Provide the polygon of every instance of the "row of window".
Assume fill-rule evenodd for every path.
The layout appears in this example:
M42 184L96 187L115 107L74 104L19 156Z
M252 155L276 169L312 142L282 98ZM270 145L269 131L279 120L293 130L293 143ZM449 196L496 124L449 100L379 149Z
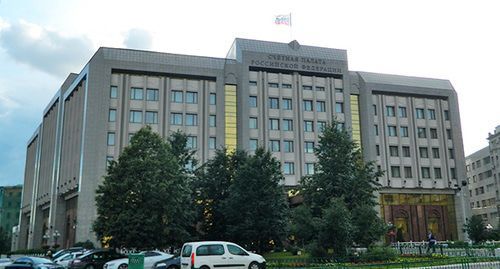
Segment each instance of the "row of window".
M398 136L398 132L397 127L398 126L390 125L388 126L387 127L387 132L388 136L394 137ZM427 138L428 136L427 128L421 127L417 127L417 137L420 138ZM399 136L402 137L409 137L409 135L408 126L400 126L399 129ZM438 132L436 128L429 128L429 135L431 139L438 139ZM451 140L452 136L451 129L446 129L447 139ZM378 136L379 134L378 125L374 124L375 135Z
M270 140L268 145L268 149L272 152L281 152L282 148L281 147L281 141L279 140ZM287 153L291 153L294 152L294 141L292 140L283 140L283 152ZM311 141L308 141L304 142L304 152L307 153L314 153L314 151L315 143ZM250 139L249 142L249 149L252 150L256 150L258 146L258 140L256 139Z
M471 166L473 170L477 168L479 168L483 165L482 164L486 165L490 163L493 158L494 157L486 156L488 157L484 157L482 160L478 160L476 161L471 163L471 165L467 165L466 168L467 172L471 171Z
M267 85L270 88L281 88L290 89L292 88L292 84L288 83L281 83L281 87L279 83L273 82L268 82ZM314 86L314 87L310 85L302 85L302 89L305 90L313 90L313 89L317 91L325 91L325 87L323 86ZM343 88L341 79L334 79L334 87L336 92L343 92L342 88ZM249 82L249 86L257 86L257 81L251 80Z
M495 206L496 208L496 198L490 198L490 199L478 201L475 202L477 203L471 202L470 204L471 208L475 208L486 207ZM484 214L483 218L487 218L487 214ZM493 212L492 215L493 217Z
M294 131L294 126L292 119L283 119L281 122L282 123L281 128L284 131ZM274 118L269 118L268 121L268 126L269 130L280 130L280 124L280 119ZM303 125L303 132L314 132L314 121L310 120L304 120ZM257 117L249 117L249 129L258 129L258 121ZM317 129L320 133L326 126L326 121L317 121ZM344 129L344 123L339 123L337 127Z
M399 166L391 166L391 177L394 178L400 178L403 176L401 173L401 167ZM431 168L429 167L421 167L421 174L422 178L427 179L431 178ZM413 168L410 166L404 166L403 169L404 177L405 178L413 178L413 173L412 175ZM442 175L441 168L437 167L436 167L434 168L433 169L434 179L442 179ZM452 178L456 178L455 176L455 172L454 168L451 168L451 174Z
M170 124L175 125L183 125L183 123L187 126L198 126L198 114L188 113L185 114L181 113L174 113L174 112L170 114ZM129 116L129 123L143 123L143 115L143 111L131 110ZM154 111L146 111L145 113L144 123L149 124L158 124L158 112ZM110 109L108 116L108 122L116 122L116 109ZM216 115L209 115L208 118L209 127L216 127Z
M400 155L399 146L389 146L389 153L391 157L411 157L411 153L410 148L409 146L402 146L401 148L402 150ZM425 147L419 147L419 152L420 158L429 158L429 148ZM432 149L431 147L432 157L434 159L439 159L440 157L440 149L438 148L433 147ZM448 149L449 157L450 159L454 159L454 149ZM380 149L379 145L376 145L376 150L377 156L380 156Z
M396 107L394 106L386 106L386 113L385 113L387 117L395 117L396 115ZM421 108L416 108L415 111L415 117L418 119L424 119L426 118L425 113L425 109ZM403 106L399 106L398 109L398 117L402 118L406 118L408 117L407 112L407 108ZM436 120L436 113L435 109L427 109L427 119L432 120ZM449 112L448 110L444 110L444 116L445 120L449 120ZM377 106L373 105L374 110L374 114L377 115Z
M280 98L276 97L269 97L268 102L268 107L271 109L280 109ZM293 106L292 99L288 98L282 98L281 103L281 108L284 110L292 110ZM303 100L303 111L314 111L314 100ZM326 112L326 101L316 101L316 112ZM249 96L249 107L257 107L258 105L257 96ZM335 107L335 113L344 113L344 104L341 102L336 102Z
M194 149L198 148L198 143L197 136L187 136L187 138L186 147L190 149ZM107 137L107 145L110 146L115 146L115 132L108 132ZM216 147L216 137L209 137L208 142L208 148L211 149L215 149ZM130 142L130 140L134 134L130 133L128 138Z
M145 89L141 88L131 87L129 96L130 100L144 100L145 97L147 101L159 101L159 90L152 88L146 88L146 95L144 96L144 90ZM171 102L178 103L183 103L183 102L191 104L198 104L198 92L188 91L172 90L170 94L171 98ZM118 91L117 86L111 86L110 91L110 98L114 99L118 99ZM209 98L209 105L216 105L216 93L210 93Z
M284 162L282 168L284 176L285 175L294 175L295 173L295 163L293 162ZM314 163L305 163L304 166L304 172L306 175L310 175L314 174Z

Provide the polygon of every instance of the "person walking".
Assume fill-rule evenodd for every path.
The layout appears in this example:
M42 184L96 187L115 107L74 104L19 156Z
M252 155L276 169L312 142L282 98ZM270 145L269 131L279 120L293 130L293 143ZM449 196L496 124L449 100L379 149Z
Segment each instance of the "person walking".
M429 231L428 238L428 242L427 253L429 253L432 248L432 253L435 253L435 246L437 241L435 237L432 232L433 231Z

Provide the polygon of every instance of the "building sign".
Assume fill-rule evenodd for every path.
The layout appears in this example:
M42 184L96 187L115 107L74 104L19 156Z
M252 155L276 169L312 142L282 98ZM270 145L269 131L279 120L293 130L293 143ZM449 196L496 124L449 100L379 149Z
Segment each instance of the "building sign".
M260 59L252 59L249 65L254 66L268 68L284 69L298 71L316 72L327 73L342 73L342 68L335 66L333 60L327 60L323 59L306 57L285 55L275 54L270 54Z

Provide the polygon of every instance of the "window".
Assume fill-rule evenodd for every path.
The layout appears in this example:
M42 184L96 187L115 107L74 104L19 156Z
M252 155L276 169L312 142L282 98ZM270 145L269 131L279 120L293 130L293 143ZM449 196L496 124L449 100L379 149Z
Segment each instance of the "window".
M283 105L284 106L282 106L284 110L292 110L292 99L284 98L282 99Z
M186 103L195 104L199 103L198 102L198 93L196 92L188 92L190 91L186 92Z
M182 91L172 90L171 93L171 102L178 103L182 103L183 101L183 93Z
M109 112L108 117L108 121L111 122L115 122L116 120L116 109L110 109Z
M454 159L454 154L455 156L454 151L454 150L455 149L451 148L447 150L449 151L449 157L450 159Z
M440 155L439 148L432 148L432 154L434 159L439 159L440 157Z
M198 118L197 114L186 114L186 120L185 122L186 126L197 126L198 124Z
M115 144L115 133L113 132L108 132L107 135L107 145L110 146L114 146Z
M397 136L397 133L396 126L388 126L388 135L393 137Z
M322 121L318 121L317 124L317 128L319 132L323 132L323 130L324 130L326 126L326 122Z
M306 141L304 144L304 149L305 153L314 153L314 142Z
M321 86L317 86L315 87L316 91L325 91L325 87Z
M310 175L314 174L314 163L305 163L305 173L306 175Z
M216 105L216 93L210 93L209 98L209 104L212 105Z
M249 122L249 128L252 129L257 129L257 118L255 117L250 117Z
M291 153L289 152L294 152L294 142L290 140L285 140L284 143L284 152Z
M437 129L433 128L430 128L430 135L431 139L436 139L438 138Z
M283 119L283 130L286 131L293 131L293 120L291 119Z
M282 86L282 88L292 88L292 85L291 84L283 83Z
M279 88L279 84L277 83L268 83L268 87L271 88Z
M375 135L378 136L379 135L378 126L376 123L374 126Z
M313 104L312 100L303 100L303 110L306 111L312 111L313 109Z
M400 171L400 167L398 166L391 166L391 176L394 178L400 178L401 176Z
M418 129L417 127L417 132L418 138L425 138L427 137L426 133L426 129L424 128L419 127Z
M295 174L294 167L294 163L292 162L284 162L283 167L283 173L286 175L291 175Z
M419 148L420 158L428 158L428 148L424 147L421 147Z
M376 152L377 156L380 156L380 146L378 145L376 145Z
M389 146L389 150L391 158L392 157L398 157L399 155L399 153L398 146Z
M197 147L197 137L195 136L187 136L187 138L186 147L190 149L196 149Z
M377 115L377 107L374 103L373 107L373 111L375 116Z
M452 140L452 134L451 129L446 129L447 138L448 140Z
M244 250L236 246L232 245L227 245L228 250L231 254L241 256L248 255Z
M158 112L150 111L146 111L145 116L145 123L150 124L158 124Z
M170 124L175 125L182 125L183 120L182 119L183 116L182 113L171 113L171 117Z
M412 178L412 168L407 166L404 167L404 172L405 178Z
M344 107L342 102L336 102L335 107L335 112L338 113L344 113Z
M216 127L216 115L209 115L209 127Z
M431 120L436 120L436 116L435 111L434 109L428 109L428 118Z
M280 150L280 141L278 140L270 140L269 143L269 148L271 152L279 152Z
M394 117L395 115L395 107L393 106L386 106L386 116L389 117Z
M143 100L143 89L141 88L131 88L130 95L130 99L133 100Z
M257 86L257 81L249 81L249 85L252 86Z
M225 253L223 245L219 244L215 244L211 245L203 245L199 246L196 250L196 256L219 256L224 254Z
M417 119L424 119L425 117L424 113L424 109L418 108L416 110L416 115Z
M317 112L325 112L326 110L325 101L317 101L316 104L316 108Z
M401 137L408 137L408 127L406 126L401 126L400 129L400 133Z
M132 110L131 112L130 110L130 115L129 122L132 123L142 123L142 111L138 111Z
M449 121L450 117L449 119L449 111L448 110L444 110L444 116L445 120Z
M430 178L430 168L428 167L423 167L421 168L422 178Z
M256 139L250 139L249 142L249 149L252 150L256 150L258 146L258 140Z
M442 177L441 172L441 168L434 168L434 178L437 179L441 179Z
M399 117L403 118L407 118L407 111L406 107L399 106L401 107L398 108L399 112Z
M159 99L159 91L158 89L148 88L146 91L146 100L151 101L158 101Z
M209 149L216 149L216 137L209 137L208 144Z
M314 128L313 121L309 121L307 120L305 121L304 122L304 131L307 132L313 132L314 130Z
M270 97L269 100L269 108L272 109L279 109L279 98Z
M312 86L304 85L302 87L303 90L312 90Z
M269 129L272 130L278 130L280 129L279 124L279 119L269 119Z
M110 89L110 98L113 99L117 99L118 97L118 90L117 86L111 86Z
M257 107L257 97L255 96L249 96L249 106L252 107Z

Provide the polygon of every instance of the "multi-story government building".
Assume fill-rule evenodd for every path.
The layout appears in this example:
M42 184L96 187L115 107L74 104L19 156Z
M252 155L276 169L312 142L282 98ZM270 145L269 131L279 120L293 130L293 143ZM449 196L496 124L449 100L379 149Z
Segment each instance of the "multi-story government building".
M500 126L497 126L494 132L488 135L489 145L486 147L466 157L466 166L467 176L470 198L470 205L473 215L480 215L488 227L494 228L498 228L499 222L500 194L500 184L498 181L500 178L500 162L498 157L500 154Z
M213 157L216 147L241 148L251 152L259 145L267 147L282 163L286 186L296 186L302 176L314 173L313 164L316 160L313 151L323 126L335 116L360 144L366 160L375 160L386 174L378 180L383 187L378 193L381 217L401 230L404 240L425 240L427 231L432 230L439 240L463 238L461 227L469 213L469 200L466 186L465 165L457 96L449 80L423 78L349 71L346 50L301 45L297 41L282 43L242 39L236 39L225 58L204 57L125 49L100 48L79 74L70 74L45 109L41 123L27 144L27 155L20 227L20 248L32 248L57 241L63 246L69 246L78 241L95 240L91 225L96 218L95 191L105 174L108 160L117 158L135 132L147 124L164 137L179 128L189 135L188 145L197 150L197 156L202 163Z

